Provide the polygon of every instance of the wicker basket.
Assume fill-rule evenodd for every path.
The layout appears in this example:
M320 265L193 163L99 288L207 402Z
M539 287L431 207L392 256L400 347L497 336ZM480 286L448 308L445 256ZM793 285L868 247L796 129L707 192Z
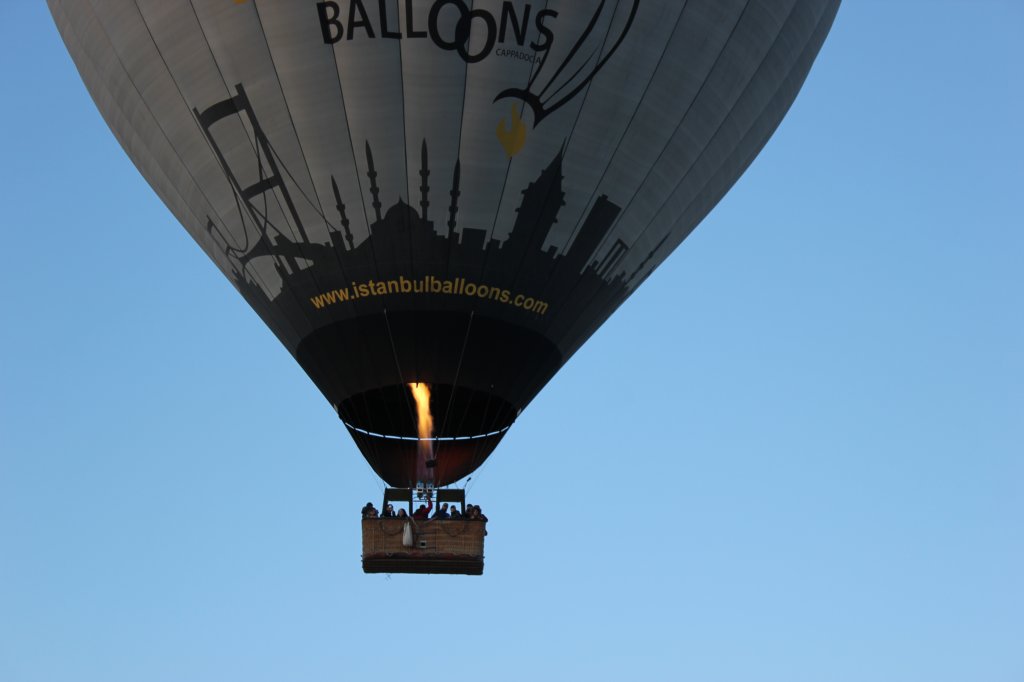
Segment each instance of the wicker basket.
M365 573L445 573L479 575L483 572L483 549L486 524L480 520L456 519L407 520L394 518L378 518L362 520L363 542L363 568ZM411 524L413 544L409 548L402 543L406 523Z

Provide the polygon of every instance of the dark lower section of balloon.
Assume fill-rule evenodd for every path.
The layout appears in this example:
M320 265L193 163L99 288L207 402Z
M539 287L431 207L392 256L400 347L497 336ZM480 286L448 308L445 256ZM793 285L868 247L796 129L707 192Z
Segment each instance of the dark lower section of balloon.
M562 365L562 355L552 343L532 330L493 318L450 311L395 311L331 323L301 341L295 357L335 408L370 465L391 486L406 486L422 479L422 457L418 453L416 408L408 384L422 381L431 387L431 412L434 421L433 464L429 471L436 485L445 485L467 476L484 462L517 416Z

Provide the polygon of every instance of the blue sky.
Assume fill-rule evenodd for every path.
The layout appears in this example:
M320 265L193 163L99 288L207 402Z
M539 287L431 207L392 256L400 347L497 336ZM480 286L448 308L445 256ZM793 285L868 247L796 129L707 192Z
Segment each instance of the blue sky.
M485 577L364 576L360 571L357 509L382 489L315 387L151 192L110 134L82 86L42 2L5 2L0 9L4 144L0 348L0 679L7 681L342 680L427 674L462 679L700 680L704 682L1019 682L1024 676L1024 243L1020 194L1024 175L1024 6L1011 0L887 2L846 2L799 99L767 148L717 209L571 361L523 415L469 489L491 519Z

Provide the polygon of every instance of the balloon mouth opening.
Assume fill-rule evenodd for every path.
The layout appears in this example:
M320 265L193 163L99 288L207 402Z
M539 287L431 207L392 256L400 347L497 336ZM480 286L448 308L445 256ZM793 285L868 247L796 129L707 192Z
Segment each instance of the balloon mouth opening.
M423 415L411 399L408 385L385 386L350 397L338 405L339 416L362 454L378 475L393 487L413 487L418 482L430 482L438 486L448 485L473 473L494 450L514 422L518 412L511 403L492 393L448 384L431 383L429 389L429 407L433 426L429 436L422 436L420 419Z
M421 482L442 486L451 484L473 473L487 458L501 441L509 427L489 434L480 434L470 437L435 437L425 442L413 437L371 433L346 423L349 433L361 453L374 471L391 487L412 487ZM430 455L424 458L424 445Z
M368 438L414 443L439 443L483 440L500 436L511 426L519 412L508 400L489 392L450 384L431 383L429 393L429 405L418 406L413 400L407 385L392 385L369 390L347 398L337 406L340 419L353 434ZM431 416L430 429L424 429L422 410L428 408Z
M484 439L502 435L513 425L509 424L499 429L490 432L465 436L434 436L425 438L416 436L409 436L378 433L363 429L353 424L343 421L344 425L350 430L369 437L393 440L419 442L436 442L467 441Z

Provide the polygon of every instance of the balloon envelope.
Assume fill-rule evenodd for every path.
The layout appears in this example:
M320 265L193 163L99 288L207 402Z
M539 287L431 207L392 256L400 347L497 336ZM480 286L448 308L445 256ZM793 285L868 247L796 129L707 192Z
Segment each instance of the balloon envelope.
M482 463L523 409L577 349L698 224L757 155L795 98L834 19L839 0L551 0L547 2L439 0L258 1L254 0L48 0L55 21L89 91L118 140L167 206L299 362L332 405L375 470L392 486L428 479L441 486L465 476ZM431 442L424 456L422 427L409 383L430 385Z

